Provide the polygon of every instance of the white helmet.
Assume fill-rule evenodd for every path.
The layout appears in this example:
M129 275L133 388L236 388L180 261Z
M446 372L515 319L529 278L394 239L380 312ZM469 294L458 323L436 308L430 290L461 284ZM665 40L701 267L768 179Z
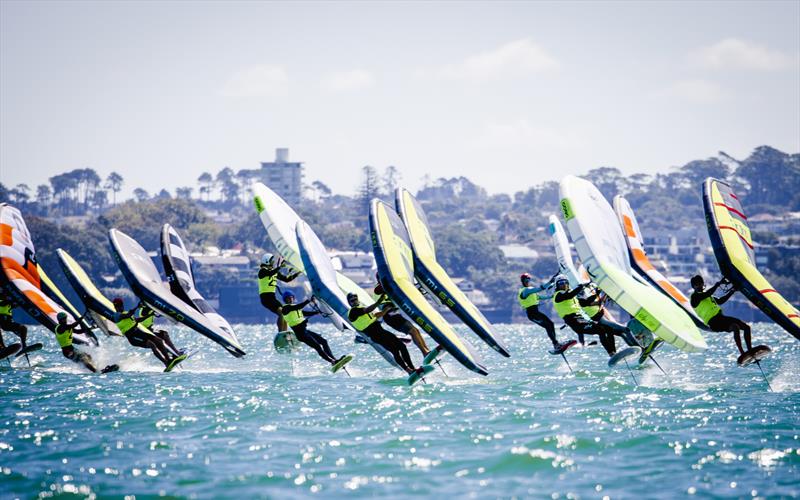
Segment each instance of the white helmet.
M273 254L269 253L265 253L262 257L261 263L265 265L270 265L271 267L274 263L275 258Z

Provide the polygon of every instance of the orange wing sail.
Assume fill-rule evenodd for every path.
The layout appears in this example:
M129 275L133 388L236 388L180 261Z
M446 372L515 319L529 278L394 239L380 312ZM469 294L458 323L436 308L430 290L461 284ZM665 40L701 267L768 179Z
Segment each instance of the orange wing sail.
M689 300L668 278L658 271L649 259L644 249L643 242L643 237L631 206L624 197L617 195L613 201L614 210L622 227L628 249L632 267L653 285L660 290L686 311L697 326L703 329L709 330L692 308Z

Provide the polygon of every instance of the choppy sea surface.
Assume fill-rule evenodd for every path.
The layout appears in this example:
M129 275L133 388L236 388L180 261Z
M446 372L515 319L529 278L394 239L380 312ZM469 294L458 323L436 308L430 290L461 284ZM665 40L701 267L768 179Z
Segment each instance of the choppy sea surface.
M445 355L440 369L414 388L368 346L352 343L352 334L335 332L330 326L313 325L330 340L334 353L355 353L349 372L332 375L313 351L305 347L287 355L274 352L271 328L240 325L236 328L248 356L237 360L203 337L182 327L171 327L176 344L201 351L172 373L165 374L153 356L114 337L93 353L100 363L120 363L122 371L105 375L86 374L61 356L51 335L36 327L31 338L45 341L45 349L31 356L31 369L22 358L0 365L0 498L64 496L166 496L207 498L378 497L402 498L411 496L577 498L798 497L800 488L800 342L773 325L754 325L754 344L768 343L775 352L761 363L774 392L770 392L757 367L737 368L735 347L728 334L710 334L707 352L688 355L666 345L656 355L667 376L650 363L633 370L638 386L624 367L608 369L603 348L571 349L567 354L575 373L571 373L559 356L548 355L545 332L533 325L501 325L496 327L514 354L507 360L462 328L457 329L473 343L491 374L486 378L468 371ZM411 347L416 362L422 357Z

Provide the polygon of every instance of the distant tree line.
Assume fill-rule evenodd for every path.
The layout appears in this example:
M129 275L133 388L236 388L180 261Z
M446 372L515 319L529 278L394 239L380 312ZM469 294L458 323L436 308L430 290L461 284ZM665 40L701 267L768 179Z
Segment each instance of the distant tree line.
M117 227L134 237L150 250L157 249L159 227L167 221L179 230L190 249L198 250L208 246L256 250L252 256L271 247L252 205L252 186L258 177L251 170L237 172L225 166L215 175L205 171L197 178L197 189L188 186L175 189L175 196L164 190L152 196L142 188L133 189L134 199L121 202L117 198L125 179L113 171L104 181L92 168L78 169L49 178L49 185L38 186L34 197L29 187L21 183L10 190L0 183L0 201L9 201L20 208L28 221L37 249L49 262L60 245L75 256L94 273L118 277L108 283L124 285L107 251L106 228ZM496 299L505 300L517 285L517 276L522 270L507 262L498 246L511 243L524 244L547 238L547 215L558 213L559 183L550 180L512 194L491 194L465 177L433 179L425 178L416 195L426 209L439 260L451 275L469 278ZM749 214L800 211L800 154L787 154L763 145L741 162L721 153L716 157L692 162L655 175L641 174L625 175L613 167L596 167L585 174L609 200L621 193L629 199L647 233L671 232L704 224L700 194L703 180L710 175L731 182ZM305 186L306 203L294 208L306 219L329 249L372 251L368 230L368 206L371 199L378 197L393 205L394 189L402 183L400 171L392 165L381 170L372 166L363 166L355 197L336 194L320 180ZM775 258L768 277L795 302L800 298L800 258ZM80 215L94 216L78 230L31 216ZM552 260L540 259L531 271L542 277L548 277L556 266ZM213 297L213 287L236 278L212 275L203 285ZM222 224L214 221L215 213L224 210L234 222Z

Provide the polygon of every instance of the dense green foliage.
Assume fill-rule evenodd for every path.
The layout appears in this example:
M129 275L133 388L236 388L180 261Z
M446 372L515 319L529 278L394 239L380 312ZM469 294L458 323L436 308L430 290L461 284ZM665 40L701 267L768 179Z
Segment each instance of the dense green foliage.
M167 222L176 227L192 251L211 246L252 250L251 257L271 249L248 193L254 179L253 171L234 172L226 167L215 176L205 173L198 178L198 199L191 199L192 187L179 188L174 199L164 189L152 198L143 189L136 192L137 199L111 205L98 193L107 190L116 195L124 179L113 172L101 187L99 176L90 169L78 169L50 178L51 186L38 186L35 199L24 184L10 189L0 184L0 201L10 201L23 210L45 269L60 282L54 249L63 247L88 269L91 276L116 275L115 286L124 285L109 254L106 229L116 227L132 236L149 250L157 250L161 225ZM547 216L558 212L558 182L548 181L510 195L490 194L464 177L427 181L416 195L426 210L441 264L454 276L467 277L500 302L516 289L519 272L528 271L545 280L556 267L553 261L541 258L531 270L508 264L497 246L512 243L525 244L546 239ZM653 176L644 174L624 175L613 166L592 169L584 176L595 183L609 200L617 194L625 195L637 213L641 226L652 234L672 234L679 229L705 227L700 193L702 182L708 175L732 182L750 216L757 214L781 214L800 210L800 154L789 155L765 146L757 148L748 158L740 162L722 153L716 157L693 162ZM389 166L382 174L372 166L363 167L361 183L355 197L336 195L324 184L316 180L307 187L305 202L297 210L330 249L372 251L368 230L368 203L374 196L394 205L393 189L401 182L398 169ZM768 277L791 301L800 302L800 256L782 251L778 245L770 250ZM216 287L236 281L232 273L202 270L204 291L212 296ZM34 214L64 215L87 214L78 225L57 225ZM756 234L759 243L777 245L780 239L791 242L790 236L763 232ZM226 222L215 222L214 214L227 216Z

